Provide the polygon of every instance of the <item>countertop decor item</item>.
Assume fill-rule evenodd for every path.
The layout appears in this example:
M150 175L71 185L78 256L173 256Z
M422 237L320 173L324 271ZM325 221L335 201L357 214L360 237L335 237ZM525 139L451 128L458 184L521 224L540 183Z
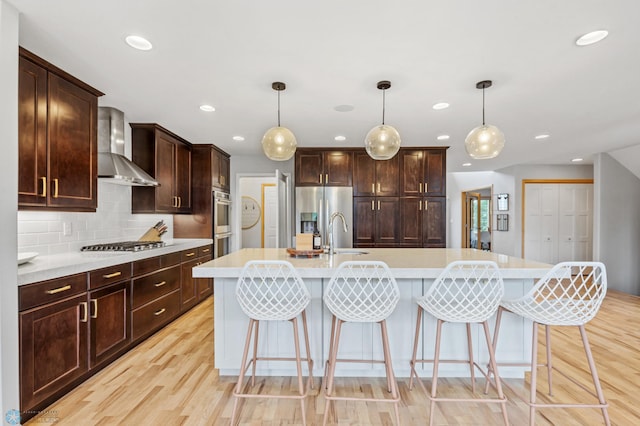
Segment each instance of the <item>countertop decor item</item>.
M476 83L476 89L482 89L483 96L482 117L482 125L473 129L467 136L465 140L465 147L468 154L475 159L488 159L497 157L503 148L505 143L504 135L500 129L495 126L485 124L485 113L484 104L485 106L484 95L485 89L492 86L492 80L486 80Z
M377 88L383 91L382 124L371 129L367 134L365 138L365 147L369 156L375 160L387 160L393 158L399 150L401 142L400 136L397 130L393 127L384 123L385 113L385 91L391 87L390 81L384 81L377 82Z
M292 257L308 257L306 258L316 257L323 253L324 251L323 249L319 249L315 250L314 249L308 250L300 250L292 248L287 248L286 250L288 254Z
M279 82L272 82L272 88L278 92L278 125L269 129L264 135L262 140L262 144L265 155L270 159L276 161L287 161L295 154L297 143L295 135L288 128L280 126L280 92L286 89L285 83Z
M39 253L35 252L25 252L23 253L18 253L17 256L18 265L21 265L30 261L37 257Z

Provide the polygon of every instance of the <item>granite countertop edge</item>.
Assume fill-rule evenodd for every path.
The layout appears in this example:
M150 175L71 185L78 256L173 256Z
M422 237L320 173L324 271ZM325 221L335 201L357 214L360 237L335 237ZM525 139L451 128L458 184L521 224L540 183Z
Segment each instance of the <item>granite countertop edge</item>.
M18 286L62 277L135 261L173 253L213 244L213 239L174 239L168 242L165 247L135 252L70 252L44 256L39 256L24 264L18 266Z

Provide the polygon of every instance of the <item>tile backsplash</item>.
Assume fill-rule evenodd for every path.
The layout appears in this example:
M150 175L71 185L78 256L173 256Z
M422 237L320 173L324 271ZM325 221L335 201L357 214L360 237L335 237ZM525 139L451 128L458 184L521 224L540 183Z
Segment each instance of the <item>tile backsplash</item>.
M96 213L74 212L39 211L18 211L17 235L19 252L37 252L41 255L56 254L72 251L77 251L84 245L109 242L138 240L151 226L163 219L169 227L167 233L162 236L165 241L173 238L173 217L169 214L131 214L131 187L102 182L98 180L98 207Z

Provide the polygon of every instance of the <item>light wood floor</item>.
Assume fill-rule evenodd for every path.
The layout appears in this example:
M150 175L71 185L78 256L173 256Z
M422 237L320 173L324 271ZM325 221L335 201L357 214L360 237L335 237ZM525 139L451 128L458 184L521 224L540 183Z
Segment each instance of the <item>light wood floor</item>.
M213 366L213 304L210 298L84 383L47 409L46 418L34 418L27 425L47 424L55 420L61 425L228 425L233 405L232 391L235 377L220 377ZM640 425L640 298L610 291L597 317L586 325L613 424L618 425ZM301 412L297 401L251 400L243 404L240 425L301 425ZM445 403L437 405L435 425L502 425L498 404L466 405ZM584 379L585 385L590 383L578 330L573 328L557 328L553 333L554 362ZM339 425L392 425L393 419L392 404L358 403L337 403ZM603 424L599 409L546 409L538 412L536 425L593 425ZM428 420L428 399L418 387L409 392L407 379L399 379L402 400L400 413L403 425L425 425ZM344 394L371 394L379 392L384 383L383 379L338 379L337 384ZM306 417L308 424L321 425L325 399L318 395L318 379L307 402ZM516 398L511 390L507 390L509 419L514 426L528 424L528 406ZM554 392L556 399L575 399L584 396L560 376L554 377ZM285 391L296 387L291 378L274 378L259 379L261 391ZM439 380L439 390L448 395L465 394L468 381L461 379ZM522 396L529 395L524 380L509 380L510 386ZM539 399L545 396L546 383L539 383ZM547 376L541 369L540 380ZM431 380L425 379L428 389Z

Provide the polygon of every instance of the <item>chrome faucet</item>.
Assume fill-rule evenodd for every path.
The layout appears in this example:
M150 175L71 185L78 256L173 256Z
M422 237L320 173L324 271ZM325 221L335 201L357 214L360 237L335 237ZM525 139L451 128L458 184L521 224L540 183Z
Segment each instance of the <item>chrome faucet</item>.
M329 234L329 255L333 255L335 252L333 236L333 223L335 218L338 217L342 220L343 226L343 230L345 233L348 232L345 216L340 212L334 212L331 216L329 222L329 226L328 230Z

